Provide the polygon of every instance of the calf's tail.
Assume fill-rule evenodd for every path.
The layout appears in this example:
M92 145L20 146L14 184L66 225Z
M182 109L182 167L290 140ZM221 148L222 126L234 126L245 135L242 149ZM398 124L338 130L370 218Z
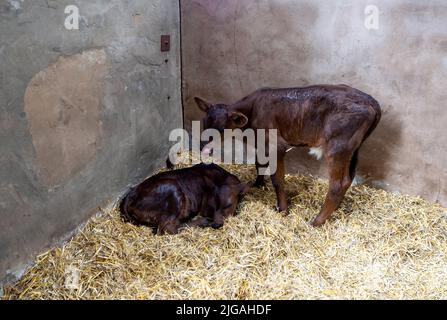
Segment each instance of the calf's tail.
M373 98L373 102L369 105L374 109L375 113L375 118L369 129L367 131L364 137L362 142L365 141L374 130L377 126L381 118L381 108L378 102L374 99Z

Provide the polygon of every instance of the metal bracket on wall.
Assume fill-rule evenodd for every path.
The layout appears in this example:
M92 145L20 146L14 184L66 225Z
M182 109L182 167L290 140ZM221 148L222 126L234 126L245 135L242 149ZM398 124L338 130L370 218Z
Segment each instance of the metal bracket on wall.
M164 52L170 51L170 35L161 35L161 51Z

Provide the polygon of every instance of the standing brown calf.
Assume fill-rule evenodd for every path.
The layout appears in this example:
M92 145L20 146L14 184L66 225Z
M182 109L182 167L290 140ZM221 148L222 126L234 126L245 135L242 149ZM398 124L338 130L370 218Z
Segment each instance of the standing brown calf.
M278 140L277 151L277 171L270 177L276 192L279 211L287 211L287 202L284 185L284 157L287 150L291 147L305 146L311 148L309 152L319 159L324 155L329 171L329 189L324 203L318 216L312 221L312 225L321 226L325 221L340 204L355 175L359 147L376 127L381 117L381 110L378 102L369 95L346 85L315 85L310 87L276 89L268 88L260 89L231 105L217 104L209 104L196 96L195 100L200 109L207 113L204 119L204 128L214 128L221 131L225 128L232 129L238 128L267 129L277 129ZM264 184L264 176L258 174L260 165L256 163L258 171L255 186L260 186Z

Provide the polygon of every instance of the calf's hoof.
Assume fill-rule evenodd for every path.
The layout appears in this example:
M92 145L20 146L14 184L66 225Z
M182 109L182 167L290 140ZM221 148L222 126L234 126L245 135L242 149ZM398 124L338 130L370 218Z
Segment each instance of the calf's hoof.
M312 226L314 227L318 227L322 226L325 222L325 220L320 219L317 217L313 219L311 223Z
M276 206L274 206L274 208L277 212L282 214L285 215L289 215L290 213L289 209L287 208L285 208L281 209L280 207Z
M256 180L253 184L252 182L252 187L257 188L264 188L266 184L265 181L258 181Z
M211 223L211 224L210 226L214 229L219 229L223 227L223 223Z

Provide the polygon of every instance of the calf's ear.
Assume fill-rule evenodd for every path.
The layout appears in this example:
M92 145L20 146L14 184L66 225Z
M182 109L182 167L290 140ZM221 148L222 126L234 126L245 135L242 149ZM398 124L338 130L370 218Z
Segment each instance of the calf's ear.
M240 128L245 126L248 122L248 117L243 114L239 112L232 112L230 115L230 117L231 121L235 127Z
M200 109L205 112L208 112L211 106L211 104L198 97L194 97L194 100L199 108Z

